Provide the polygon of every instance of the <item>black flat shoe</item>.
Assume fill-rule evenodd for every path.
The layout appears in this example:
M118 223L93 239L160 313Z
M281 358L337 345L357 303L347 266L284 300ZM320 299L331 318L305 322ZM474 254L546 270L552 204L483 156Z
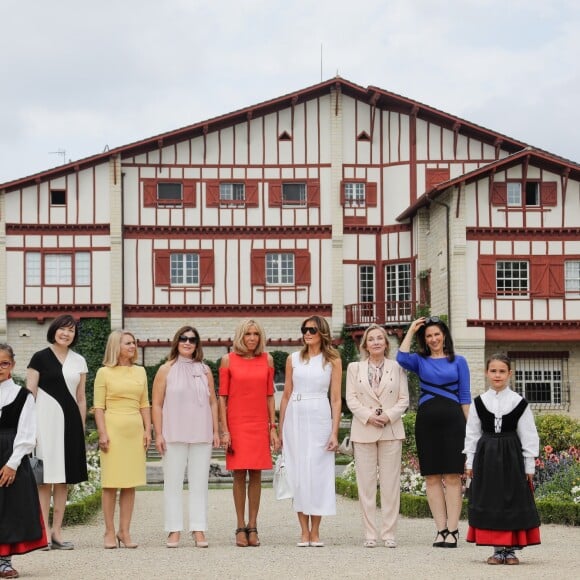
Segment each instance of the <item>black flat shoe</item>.
M435 542L433 542L433 547L436 547L441 548L446 547L446 543L445 541L450 532L446 527L445 529L438 531L436 535ZM443 539L442 541L437 541L437 539L440 535Z
M55 540L53 536L51 539L51 549L54 550L72 550L74 549L74 545L72 542L68 541L64 541L60 542Z

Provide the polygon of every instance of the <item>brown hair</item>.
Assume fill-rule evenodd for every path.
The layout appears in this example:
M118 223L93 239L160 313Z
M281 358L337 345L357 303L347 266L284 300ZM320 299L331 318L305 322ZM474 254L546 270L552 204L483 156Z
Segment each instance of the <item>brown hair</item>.
M332 338L329 325L325 318L315 315L304 320L301 325L301 328L305 326L307 322L313 322L318 330L321 338L321 350L325 364L335 360L340 357L339 353L332 343ZM305 342L300 352L300 359L305 361L309 360L308 347Z
M197 330L191 326L187 325L182 327L176 332L172 341L170 352L168 357L168 361L174 361L179 355L178 351L179 339L185 332L192 332L197 339L196 347L192 355L192 359L197 362L203 361L203 349L201 343L200 336Z

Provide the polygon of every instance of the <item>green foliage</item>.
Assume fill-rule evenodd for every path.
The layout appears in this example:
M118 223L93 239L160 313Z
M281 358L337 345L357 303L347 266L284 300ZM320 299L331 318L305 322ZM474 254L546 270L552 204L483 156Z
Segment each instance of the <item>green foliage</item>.
M572 447L580 448L580 421L564 415L546 414L539 413L535 416L535 420L540 440L541 449L549 444L555 452L565 451Z
M100 488L91 495L76 503L73 503L66 506L63 523L66 526L85 524L101 509L101 500L102 490Z
M270 353L273 359L275 372L274 377L274 382L284 382L285 373L286 361L289 355L289 353L285 351L271 351Z
M147 382L148 388L149 398L150 404L152 400L152 393L153 383L156 375L159 369L167 360L167 358L164 358L154 365L144 366L147 377Z
M348 330L343 326L341 333L341 343L338 349L341 356L343 369L345 370L350 362L354 362L359 360L359 350L357 344Z
M204 359L204 363L209 367L212 373L214 380L214 385L216 390L219 382L219 367L221 359L219 359L216 361L211 361Z
M109 318L92 318L88 319L81 319L79 326L79 339L74 349L86 359L88 370L86 381L86 388L87 408L90 409L93 404L93 390L94 379L97 371L102 365L103 358L107 340L111 330Z
M402 455L404 458L410 455L417 457L417 450L415 436L415 428L416 412L409 411L402 416L406 439L403 440Z

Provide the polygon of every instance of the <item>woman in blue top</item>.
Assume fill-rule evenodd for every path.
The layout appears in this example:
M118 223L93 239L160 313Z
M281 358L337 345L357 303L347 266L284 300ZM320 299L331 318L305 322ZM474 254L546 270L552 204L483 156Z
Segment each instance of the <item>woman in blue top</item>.
M437 317L421 317L412 322L397 355L397 361L403 368L417 373L420 383L420 394L415 429L415 434L421 474L426 478L427 499L438 531L433 547L457 548L458 526L462 503L461 475L464 471L465 458L462 453L467 417L471 401L469 368L464 357L455 354L452 340L448 326ZM412 338L417 335L418 353L410 353Z

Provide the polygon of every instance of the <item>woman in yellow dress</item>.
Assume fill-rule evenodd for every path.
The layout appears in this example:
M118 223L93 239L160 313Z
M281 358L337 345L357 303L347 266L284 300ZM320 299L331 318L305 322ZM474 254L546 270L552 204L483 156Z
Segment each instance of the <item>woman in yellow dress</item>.
M135 335L124 330L114 330L108 339L102 367L97 372L94 385L94 397L95 419L99 435L102 490L102 504L105 525L104 548L114 548L123 545L127 548L136 548L137 544L131 541L130 528L135 498L135 487L146 483L146 452L151 440L151 418L145 369L134 364L138 358ZM115 533L114 515L117 489L120 489L119 504L120 508L118 533Z

